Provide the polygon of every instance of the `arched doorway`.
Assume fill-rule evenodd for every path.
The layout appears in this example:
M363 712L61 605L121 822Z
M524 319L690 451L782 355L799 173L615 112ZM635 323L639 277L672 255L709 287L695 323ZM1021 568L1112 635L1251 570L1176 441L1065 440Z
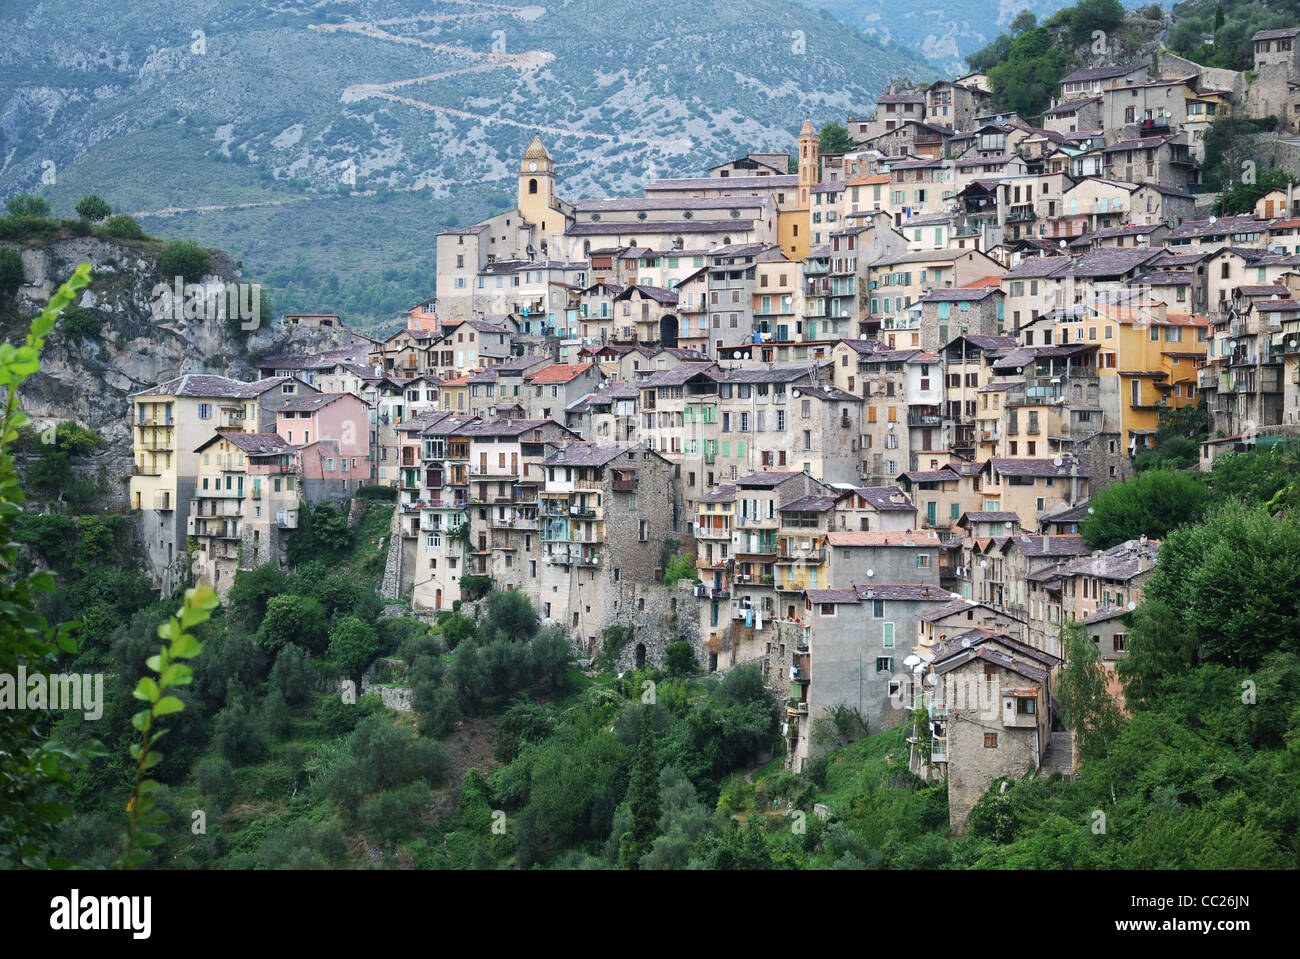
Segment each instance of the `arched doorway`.
M678 339L678 320L673 314L664 314L660 320L659 338L661 347L668 348L676 348Z
M642 643L637 643L635 650L635 662L637 669L645 667L646 657L646 646Z
M437 589L436 594L436 604L435 608L440 611L443 607L443 598L441 589Z

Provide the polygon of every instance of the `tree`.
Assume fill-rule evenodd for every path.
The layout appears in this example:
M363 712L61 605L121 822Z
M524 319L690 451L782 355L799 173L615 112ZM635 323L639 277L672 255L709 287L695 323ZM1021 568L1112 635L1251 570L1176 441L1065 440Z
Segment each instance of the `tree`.
M697 666L693 648L689 642L682 641L668 645L665 653L665 666L668 672L673 675L682 675L693 672Z
M620 864L624 869L637 870L642 857L648 853L654 840L658 836L660 815L658 770L655 758L654 725L654 707L641 707L640 732L637 755L628 788L628 809L630 820L628 829L621 837Z
M1056 695L1062 719L1073 731L1078 752L1086 758L1102 755L1117 733L1122 720L1119 708L1107 689L1107 673L1100 661L1099 652L1089 638L1082 623L1071 622L1061 624L1060 635L1065 661L1060 673Z
M260 625L266 614L268 604L272 598L286 592L287 580L285 574L271 565L263 565L250 570L239 570L229 591L227 603L230 615L254 630Z
M554 691L563 687L568 681L568 665L572 657L571 645L568 637L563 630L549 630L533 638L531 645L532 649L534 671L538 681L544 683L549 690Z
M1068 12L1072 38L1075 44L1081 44L1091 40L1095 31L1110 33L1122 27L1124 19L1124 10L1118 0L1079 0Z
M1065 51L1055 44L1051 31L1044 27L1034 27L1023 32L1012 41L1004 57L986 69L997 101L1007 109L1018 113L1027 118L1040 114L1046 107L1056 91L1069 63L1069 57Z
M37 195L24 193L12 197L6 204L6 209L8 213L15 216L48 217L50 213L50 203L44 198Z
M90 308L74 307L66 311L60 325L64 333L71 338L79 340L98 336L102 330L102 321L96 312Z
M0 298L14 295L22 284L24 277L24 271L21 257L17 250L4 246L0 251Z
M368 624L352 616L347 616L336 621L330 631L328 655L350 677L359 680L363 672L379 654L381 644L376 630Z
M209 252L194 242L182 240L169 242L164 248L159 259L159 268L161 275L165 278L180 276L187 282L199 282L211 269L211 258Z
M1125 482L1108 487L1090 501L1088 514L1081 526L1081 533L1088 544L1097 549L1107 549L1120 543L1145 535L1153 539L1160 539L1179 526L1199 519L1210 499L1204 484L1188 474L1161 469L1150 469Z
M664 569L663 584L670 587L682 579L697 580L697 573L693 556L689 554L683 554L673 558Z
M315 679L310 660L305 651L294 643L290 643L280 649L268 679L272 687L280 692L289 705L299 705L309 698Z
M309 650L319 653L324 651L329 638L326 615L319 602L312 598L293 595L274 596L268 601L266 614L257 633L257 644L271 650L277 650L291 643L299 643Z
M77 203L75 210L78 215L92 222L99 222L110 216L113 212L111 206L97 194L88 194Z
M244 702L235 702L224 708L214 719L213 748L233 765L238 766L259 761L266 754L266 742L262 727L255 713Z
M526 640L530 638L536 633L538 626L538 619L536 611L529 597L521 591L514 590L492 592L487 598L487 622L490 628L511 639Z
M148 237L134 218L126 214L117 214L107 218L102 227L104 235L117 239L136 240L144 240Z
M847 129L841 124L831 120L823 126L819 133L819 152L826 154L837 154L846 152L853 148L853 144Z

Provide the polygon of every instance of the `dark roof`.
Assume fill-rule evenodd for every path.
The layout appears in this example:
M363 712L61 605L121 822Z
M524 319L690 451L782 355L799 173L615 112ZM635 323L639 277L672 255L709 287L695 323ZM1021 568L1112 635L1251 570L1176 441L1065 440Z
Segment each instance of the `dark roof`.
M868 502L878 511L905 511L916 512L916 507L907 497L900 487L893 485L855 488L855 492Z
M579 223L573 225L566 231L566 235L602 235L626 233L638 233L649 235L664 233L745 232L753 229L754 219L729 219L712 221L698 220L617 222ZM760 179L778 179L775 177L765 177Z
M1107 79L1125 76L1143 68L1144 64L1126 64L1082 69L1076 70L1062 78L1062 83L1079 82Z
M545 459L543 464L550 466L598 467L603 466L628 452L639 448L637 444L627 443L615 443L605 444L581 442L566 445Z
M1091 471L1085 464L1077 464L1077 474L1072 474L1073 465L1064 461L1057 467L1051 459L1035 458L994 458L988 461L999 474L1006 476L1067 477L1074 475L1086 478L1092 476Z
M276 433L257 433L227 432L223 431L218 433L195 449L200 450L223 438L250 455L279 453L295 449Z
M765 488L772 488L793 477L804 475L801 471L760 471L735 479L736 487Z
M220 398L243 399L252 398L264 391L265 387L221 376L201 374L185 374L143 391L131 395L134 396L185 396L207 398Z
M1052 556L1080 556L1090 554L1090 549L1081 536L1076 534L1070 535L1054 534L1047 536L1035 536L1019 535L1008 537L1002 547L1004 551L1009 547L1014 546L1027 556L1035 557Z
M296 398L287 402L280 407L279 411L314 411L346 397L360 400L352 393L321 393L305 397Z
M825 512L833 509L839 500L839 496L824 496L810 495L796 500L779 507L779 511Z

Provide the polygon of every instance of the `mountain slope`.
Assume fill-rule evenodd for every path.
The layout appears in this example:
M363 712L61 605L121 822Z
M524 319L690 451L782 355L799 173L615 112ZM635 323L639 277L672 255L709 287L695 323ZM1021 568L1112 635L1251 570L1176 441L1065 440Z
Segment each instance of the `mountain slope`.
M948 0L940 4L932 0L796 0L808 7L827 10L849 26L874 35L887 42L916 50L946 70L962 73L966 71L964 58L1005 31L1017 14L1030 9L1040 21L1063 8L1075 4L1076 0ZM1119 0L1126 9L1151 6L1150 0ZM1167 0L1160 6L1169 7Z
M432 234L510 203L514 165L527 142L539 131L559 162L564 196L630 192L647 176L689 173L748 149L790 149L805 116L819 123L868 109L891 75L933 76L925 61L856 36L832 18L779 0L754 0L723 6L676 0L631 6L611 0L582 0L526 6L465 0L343 0L330 4L282 2L270 8L243 0L214 0L184 5L142 0L104 20L90 0L9 0L0 24L0 197L37 187L63 212L93 189L161 235L184 235L231 250L283 291L276 305L383 317L432 292Z

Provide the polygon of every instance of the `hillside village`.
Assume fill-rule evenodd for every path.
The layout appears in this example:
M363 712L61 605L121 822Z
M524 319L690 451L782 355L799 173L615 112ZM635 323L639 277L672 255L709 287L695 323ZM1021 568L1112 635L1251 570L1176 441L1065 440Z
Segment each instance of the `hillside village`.
M354 333L334 314L290 314L284 324L338 329L352 344L326 353L260 357L255 381L183 373L132 396L133 468L129 488L156 584L170 590L187 579L226 594L238 570L279 563L310 507L385 486L396 499L382 591L417 610L444 611L481 596L483 583L528 594L543 621L564 627L581 657L599 654L610 628L630 623L636 639L619 652L622 667L662 664L667 645L685 639L708 672L755 662L784 701L788 769L798 772L818 753L812 723L850 705L874 731L908 723L914 705L928 708L931 722L912 736L914 771L947 781L954 829L993 778L1073 763L1069 734L1053 733L1052 675L1063 664L1059 624L1082 621L1108 667L1126 655L1124 616L1140 602L1160 544L1145 537L1096 551L1078 533L1091 496L1129 477L1169 412L1203 404L1211 420L1200 463L1300 425L1300 199L1288 188L1264 193L1246 215L1211 217L1197 192L1206 131L1218 116L1277 117L1279 130L1300 133L1300 27L1256 33L1254 78L1164 54L1156 62L1081 69L1067 75L1039 126L994 109L980 74L882 96L871 116L844 118L853 148L825 154L809 121L788 153L751 153L688 178L648 181L641 197L565 199L557 159L538 136L519 158L517 207L438 235L436 297L409 310L406 328L379 342ZM664 582L680 553L693 558L694 576ZM998 691L981 724L968 696Z

